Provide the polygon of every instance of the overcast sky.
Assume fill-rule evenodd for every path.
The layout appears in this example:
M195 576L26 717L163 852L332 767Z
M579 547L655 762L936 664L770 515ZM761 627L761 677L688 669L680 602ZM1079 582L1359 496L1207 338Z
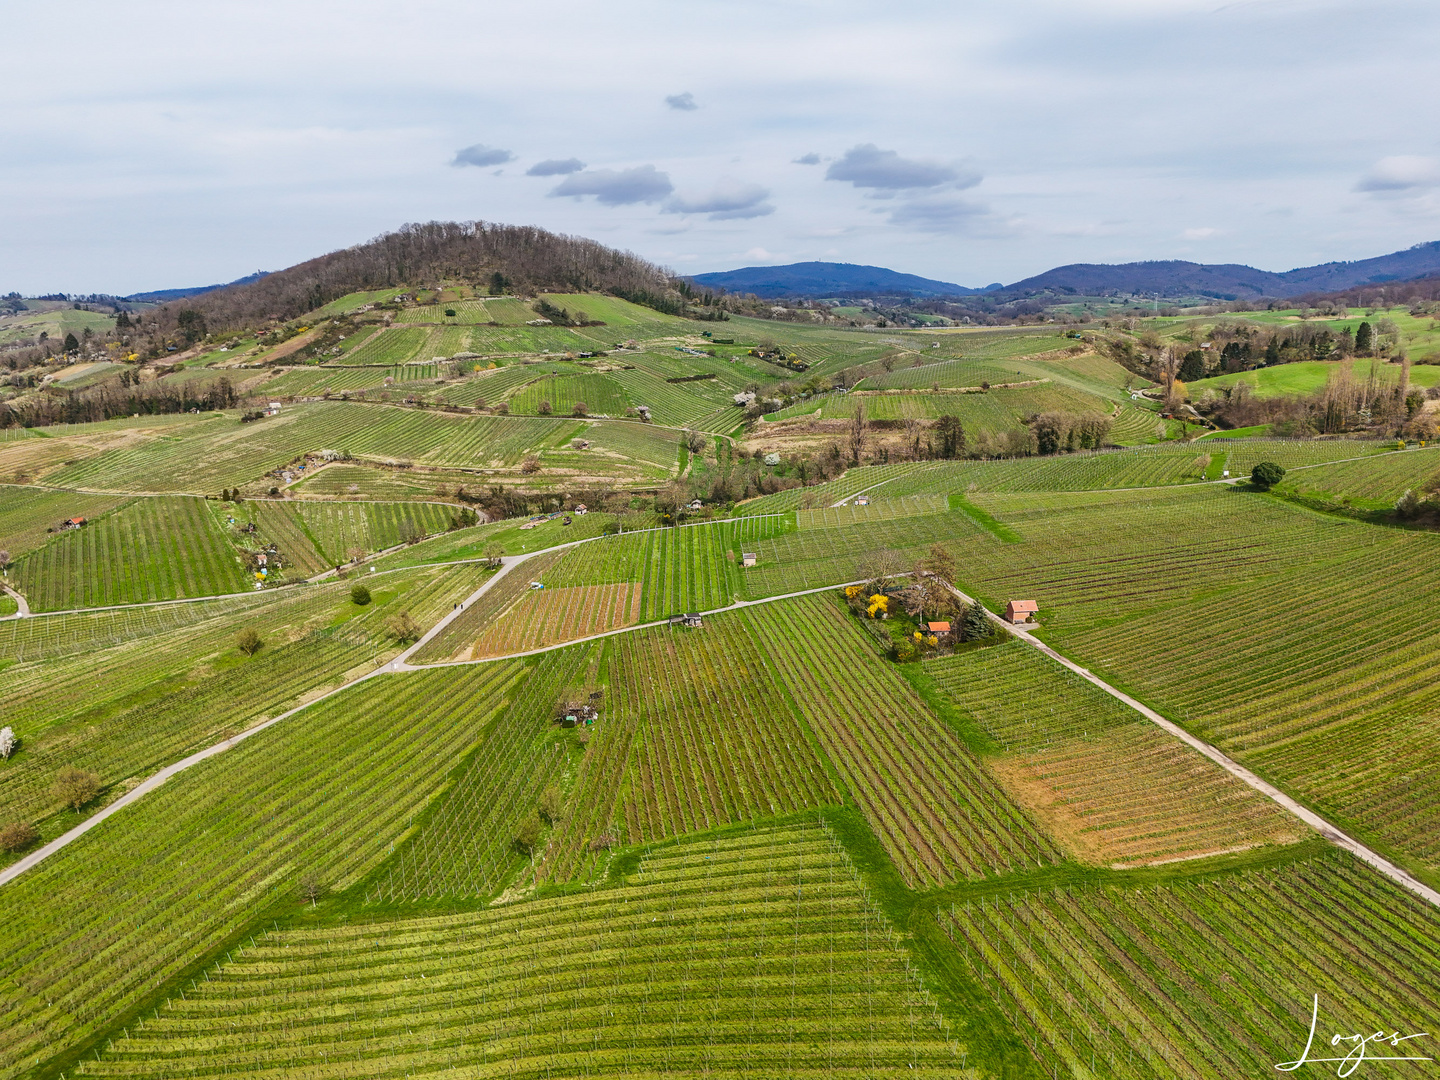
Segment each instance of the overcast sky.
M1067 262L1177 258L1245 263L1269 270L1372 256L1440 237L1440 133L1434 114L1440 60L1440 6L1435 0L1343 2L1316 0L1008 0L877 3L720 0L486 5L448 0L81 3L6 9L0 140L0 291L120 292L204 284L293 264L415 220L474 219L535 224L629 249L685 273L814 259L877 264L965 285L1010 282Z

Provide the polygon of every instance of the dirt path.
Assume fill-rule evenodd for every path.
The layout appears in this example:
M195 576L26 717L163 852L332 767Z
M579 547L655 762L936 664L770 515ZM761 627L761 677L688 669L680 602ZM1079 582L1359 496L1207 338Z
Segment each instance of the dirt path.
M1435 906L1440 907L1440 892L1421 882L1403 869L1348 835L1217 749L1101 679L1034 637L1031 632L1011 624L993 613L989 613L992 619L1017 639L1030 645L1151 721L1169 734L1185 743L1249 786L1272 800L1336 846L1348 851L1399 885ZM968 603L974 603L971 599L952 587L952 591Z

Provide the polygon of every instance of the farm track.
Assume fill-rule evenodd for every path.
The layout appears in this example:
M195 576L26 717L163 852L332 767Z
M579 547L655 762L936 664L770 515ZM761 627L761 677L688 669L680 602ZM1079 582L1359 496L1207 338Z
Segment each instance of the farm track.
M992 620L1019 640L1028 644L1122 703L1133 709L1168 733L1201 753L1247 785L1268 797L1330 842L1354 855L1405 889L1440 908L1440 892L1424 884L1400 867L1348 835L1217 749L1101 679L1034 637L1028 631L1012 625L993 613L989 613ZM952 591L966 603L975 603L970 597L952 586Z

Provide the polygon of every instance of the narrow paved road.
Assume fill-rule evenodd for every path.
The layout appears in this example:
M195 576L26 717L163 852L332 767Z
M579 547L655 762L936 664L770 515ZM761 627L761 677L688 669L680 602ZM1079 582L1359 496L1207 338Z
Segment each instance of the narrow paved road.
M993 613L988 613L994 621L1017 639L1030 645L1124 704L1130 707L1174 737L1189 745L1252 788L1265 795L1335 845L1350 852L1401 886L1435 906L1440 907L1440 892L1419 881L1405 870L1359 842L1220 751L1133 698L1112 686L1034 637L1031 632L1011 624ZM952 591L968 603L975 602L952 586Z
M378 675L403 668L395 666L422 646L460 613L458 609L448 615L428 633L389 663L380 666L308 702L286 711L163 768L75 827L0 871L0 887L64 848L107 819L156 789L170 778L309 708L314 705ZM467 604L479 598L514 566L532 556L523 554L510 560L467 598Z
M3 617L6 618L23 618L31 616L31 612L25 597L7 585L0 585L0 589L6 594L16 601L18 610L14 615Z

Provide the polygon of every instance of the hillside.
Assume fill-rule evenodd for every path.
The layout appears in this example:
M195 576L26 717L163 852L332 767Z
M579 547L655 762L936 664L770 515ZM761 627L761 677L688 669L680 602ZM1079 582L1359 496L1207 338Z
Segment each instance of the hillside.
M233 287L252 284L269 275L263 271L256 272L227 283L195 287L163 289L133 294L122 298L127 301L136 302L163 303L174 300L182 299Z
M700 285L740 293L752 293L760 297L834 297L855 294L873 294L923 297L968 295L985 291L869 265L823 262L802 262L778 266L754 266L728 271L697 274L691 280Z
M1115 294L1139 294L1166 297L1209 297L1225 300L1297 296L1309 293L1341 291L1363 285L1407 280L1440 272L1440 241L1434 241L1370 259L1349 262L1333 262L1274 273L1239 264L1204 264L1175 260L1112 264L1068 264L1011 284L995 292L996 299L1011 299L1042 294L1096 296Z

